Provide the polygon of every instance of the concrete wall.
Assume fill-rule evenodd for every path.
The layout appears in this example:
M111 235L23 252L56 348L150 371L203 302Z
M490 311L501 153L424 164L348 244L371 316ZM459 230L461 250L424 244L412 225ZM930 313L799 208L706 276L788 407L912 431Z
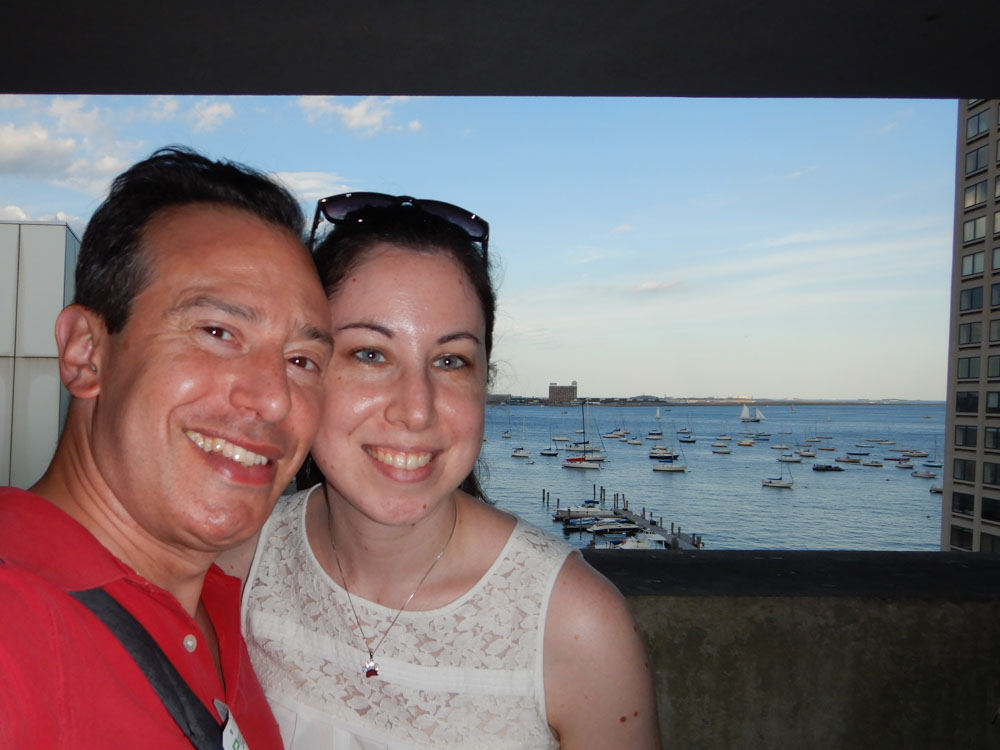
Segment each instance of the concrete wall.
M654 666L663 746L704 750L743 748L819 749L898 748L933 750L1000 747L1000 719L991 724L1000 702L1000 556L956 553L736 552L655 553L620 551L587 551L587 559L622 589L645 637Z

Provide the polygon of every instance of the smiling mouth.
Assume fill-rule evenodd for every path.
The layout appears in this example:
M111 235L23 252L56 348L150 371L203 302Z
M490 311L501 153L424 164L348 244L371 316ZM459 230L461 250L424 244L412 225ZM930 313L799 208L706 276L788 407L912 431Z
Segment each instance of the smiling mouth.
M418 453L408 453L388 450L377 448L367 448L366 446L365 451L379 462L394 468L408 470L414 470L426 466L430 461L432 456L430 452Z
M220 438L214 438L206 437L193 430L186 430L187 437L206 453L217 453L246 467L268 465L269 459L246 448Z

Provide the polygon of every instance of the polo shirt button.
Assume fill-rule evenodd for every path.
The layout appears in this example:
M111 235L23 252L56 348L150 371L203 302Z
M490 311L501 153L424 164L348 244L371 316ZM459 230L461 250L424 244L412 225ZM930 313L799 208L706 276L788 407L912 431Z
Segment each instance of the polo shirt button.
M189 634L184 637L183 642L184 647L189 653L194 652L197 646L197 639L194 634Z

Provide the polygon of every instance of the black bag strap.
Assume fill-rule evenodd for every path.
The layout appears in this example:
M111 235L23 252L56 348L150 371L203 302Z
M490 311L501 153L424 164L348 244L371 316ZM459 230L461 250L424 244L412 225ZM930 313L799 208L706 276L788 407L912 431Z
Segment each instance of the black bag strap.
M120 604L100 587L87 590L69 593L89 609L108 627L134 659L179 727L195 748L199 750L220 750L222 746L222 728L211 713L191 689L146 629Z

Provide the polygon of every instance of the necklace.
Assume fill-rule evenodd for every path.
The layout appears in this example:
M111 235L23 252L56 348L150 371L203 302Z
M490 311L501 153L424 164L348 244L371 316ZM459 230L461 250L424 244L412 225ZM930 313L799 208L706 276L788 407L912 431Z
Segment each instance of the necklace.
M396 613L383 634L373 648L369 644L369 638L365 633L353 602L333 539L332 527L330 531L330 541L344 588L362 639L370 657L362 666L361 673L367 678L377 676L381 670L374 658L375 654L398 619L443 555L451 541L457 526L457 502L453 524L447 539L441 549L419 581L413 591ZM323 487L324 496L329 510L329 500L327 487L324 482Z

